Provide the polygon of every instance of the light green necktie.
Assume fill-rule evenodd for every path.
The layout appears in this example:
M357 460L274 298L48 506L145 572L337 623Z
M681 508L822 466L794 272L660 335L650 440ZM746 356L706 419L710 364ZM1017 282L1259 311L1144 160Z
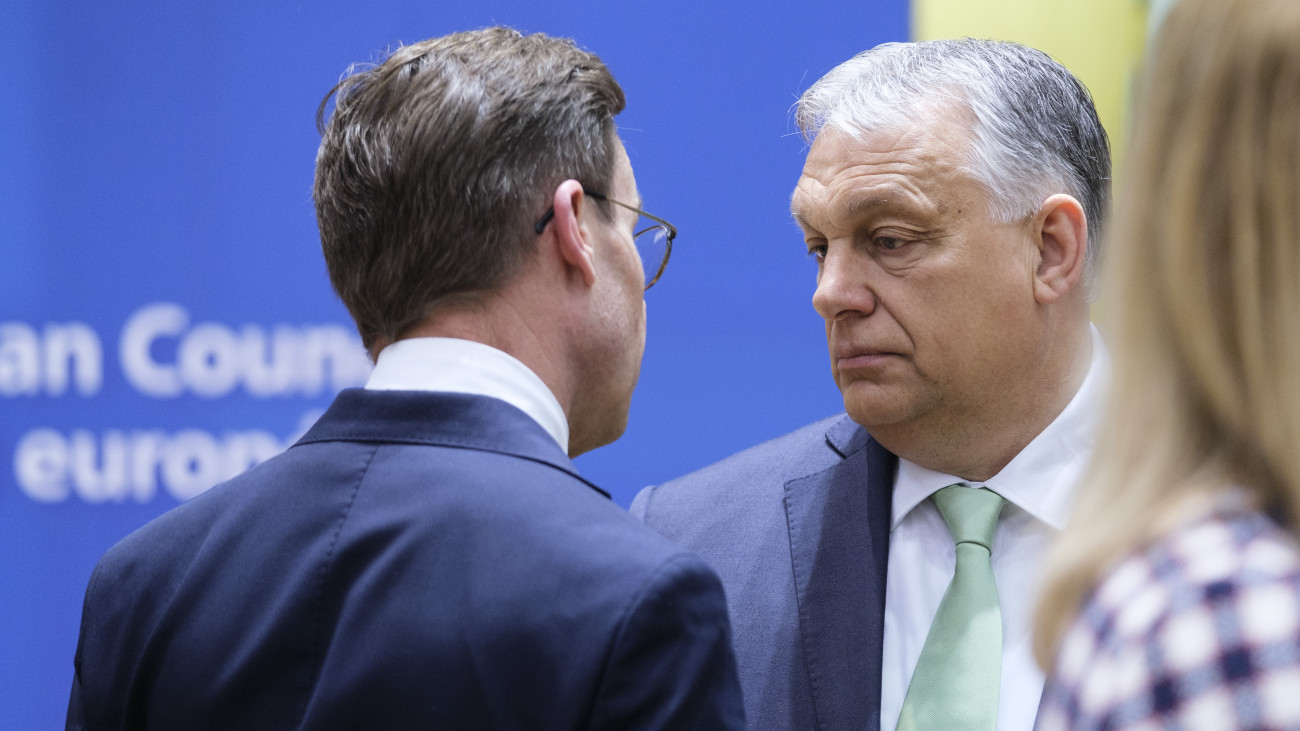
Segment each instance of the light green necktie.
M937 491L932 498L948 526L956 544L956 564L954 576L938 608L907 691L897 727L898 731L993 731L996 727L1001 668L1002 630L999 602L991 562L991 546L1003 499L987 489L953 485Z

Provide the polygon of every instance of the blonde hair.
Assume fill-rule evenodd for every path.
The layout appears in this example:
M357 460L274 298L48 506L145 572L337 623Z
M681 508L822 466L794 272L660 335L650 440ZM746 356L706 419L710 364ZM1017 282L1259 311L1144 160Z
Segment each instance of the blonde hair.
M1168 16L1147 67L1123 192L1118 198L1106 272L1114 371L1106 420L1071 523L1046 561L1044 592L1035 617L1035 652L1045 668L1089 591L1115 561L1172 530L1217 491L1242 484L1295 531L1300 525L1300 168L1300 3L1295 0L1182 0Z

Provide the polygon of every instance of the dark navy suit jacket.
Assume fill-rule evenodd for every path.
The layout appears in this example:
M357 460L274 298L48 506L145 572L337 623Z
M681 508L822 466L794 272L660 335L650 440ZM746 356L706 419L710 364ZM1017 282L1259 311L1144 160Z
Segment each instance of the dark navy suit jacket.
M302 440L282 454L154 520L113 547L97 565L87 589L68 719L70 729L559 729L738 728L744 725L725 602L717 577L702 562L635 521L579 476L553 439L524 413L496 399L452 394L346 390Z
M669 483L643 490L632 504L632 513L660 532L704 558L721 575L730 609L747 718L751 729L849 731L879 729L883 627L892 484L898 461L847 416L841 415L814 424Z

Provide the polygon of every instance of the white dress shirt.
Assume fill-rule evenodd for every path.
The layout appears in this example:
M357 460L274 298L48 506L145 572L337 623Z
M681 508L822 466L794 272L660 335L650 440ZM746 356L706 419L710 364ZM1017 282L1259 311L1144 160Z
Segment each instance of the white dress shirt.
M1039 563L1051 542L1066 523L1076 486L1088 463L1110 362L1095 326L1091 330L1092 353L1086 378L1062 413L995 476L981 484L933 471L901 459L894 483L884 625L881 712L882 729L895 729L906 692L930 627L955 570L955 544L935 504L927 498L941 488L956 483L988 487L1006 499L994 536L992 564L1000 601L1003 629L1003 648L997 731L1031 731L1045 680L1032 655L1030 631L1033 608L1037 596Z
M568 454L569 424L561 406L548 386L526 365L503 351L478 342L455 338L426 337L399 340L385 347L380 353L365 388L375 390L411 390L453 392L493 397L509 403L527 414L552 436L563 451Z

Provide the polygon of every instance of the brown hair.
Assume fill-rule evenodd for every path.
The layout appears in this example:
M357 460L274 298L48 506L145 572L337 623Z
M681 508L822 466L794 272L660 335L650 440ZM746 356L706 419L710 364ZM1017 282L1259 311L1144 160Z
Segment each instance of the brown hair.
M1215 493L1235 484L1251 489L1262 507L1284 517L1294 534L1300 523L1300 205L1300 2L1293 0L1182 0L1169 14L1147 68L1123 194L1118 200L1108 271L1114 291L1106 310L1113 316L1114 373L1107 418L1071 523L1047 561L1044 593L1036 615L1035 651L1045 666L1093 585L1116 560L1171 531Z
M578 49L571 41L497 27L449 35L398 48L379 65L346 76L321 103L317 118L323 137L317 158L314 195L323 250L333 287L353 317L367 349L395 340L444 299L493 289L511 277L529 257L536 236L531 225L546 210L551 193L561 181L572 178L601 191L607 189L613 172L616 132L613 119L625 106L623 91L597 56ZM323 122L326 104L335 93L335 109L327 124Z

